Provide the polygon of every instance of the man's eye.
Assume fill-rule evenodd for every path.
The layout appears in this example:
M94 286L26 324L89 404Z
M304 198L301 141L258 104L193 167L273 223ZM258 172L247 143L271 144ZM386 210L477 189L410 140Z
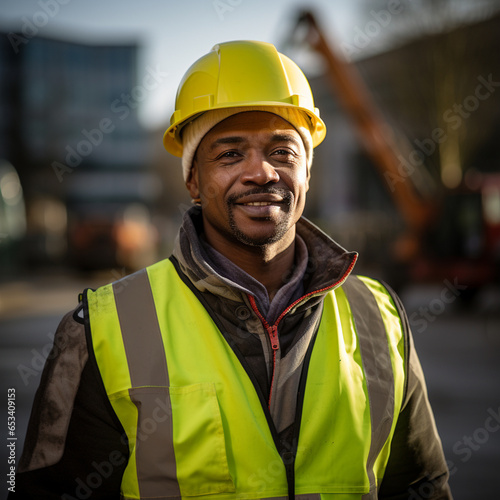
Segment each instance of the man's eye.
M272 155L284 158L288 158L291 159L296 157L297 155L292 151L288 149L284 149L280 148L272 152Z
M218 156L218 158L234 158L240 155L235 151L225 151Z

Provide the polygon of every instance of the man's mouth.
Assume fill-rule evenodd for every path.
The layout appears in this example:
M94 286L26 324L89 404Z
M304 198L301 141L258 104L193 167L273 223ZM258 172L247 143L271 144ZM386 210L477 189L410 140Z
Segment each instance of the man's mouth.
M264 218L268 218L274 215L281 211L288 211L290 207L293 196L290 191L280 188L274 188L268 190L256 189L237 195L230 196L227 201L229 206L233 205L242 209L251 217Z
M242 205L247 206L267 206L276 204L278 202L248 202L246 203L241 203Z
M252 194L254 195L245 196L235 202L235 206L243 210L246 214L252 218L263 218L267 219L283 210L283 198L275 194Z

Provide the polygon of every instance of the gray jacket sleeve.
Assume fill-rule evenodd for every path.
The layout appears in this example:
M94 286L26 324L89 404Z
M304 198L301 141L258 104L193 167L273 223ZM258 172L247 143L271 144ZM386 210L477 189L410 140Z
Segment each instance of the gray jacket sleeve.
M16 492L9 495L8 499L56 499L65 498L118 499L122 475L128 459L128 447L121 425L113 411L105 392L92 351L88 347L84 322L78 317L78 309L65 315L57 329L52 350L46 362L39 387L35 396L23 451L16 476Z

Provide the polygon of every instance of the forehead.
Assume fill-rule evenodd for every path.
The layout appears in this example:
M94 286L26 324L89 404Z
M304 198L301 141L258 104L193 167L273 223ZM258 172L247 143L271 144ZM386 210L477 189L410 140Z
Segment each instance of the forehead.
M252 136L270 137L274 135L278 132L286 132L286 134L296 138L301 142L300 136L294 127L288 122L279 116L270 112L256 111L249 111L236 114L229 117L219 123L208 132L201 142L206 144L216 140L222 136L228 135L241 136L245 137Z

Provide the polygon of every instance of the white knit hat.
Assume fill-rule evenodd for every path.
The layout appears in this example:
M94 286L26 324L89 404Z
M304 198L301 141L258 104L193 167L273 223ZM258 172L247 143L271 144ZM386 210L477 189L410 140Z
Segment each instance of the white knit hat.
M312 163L313 151L312 139L309 127L310 122L306 115L299 110L292 107L282 106L249 106L247 107L239 107L210 110L199 115L193 120L184 126L182 130L182 143L183 147L182 160L183 177L187 182L192 166L194 157L197 149L204 136L216 125L227 118L235 114L248 111L266 111L277 115L290 123L297 131L301 137L305 148L308 168L310 168Z

